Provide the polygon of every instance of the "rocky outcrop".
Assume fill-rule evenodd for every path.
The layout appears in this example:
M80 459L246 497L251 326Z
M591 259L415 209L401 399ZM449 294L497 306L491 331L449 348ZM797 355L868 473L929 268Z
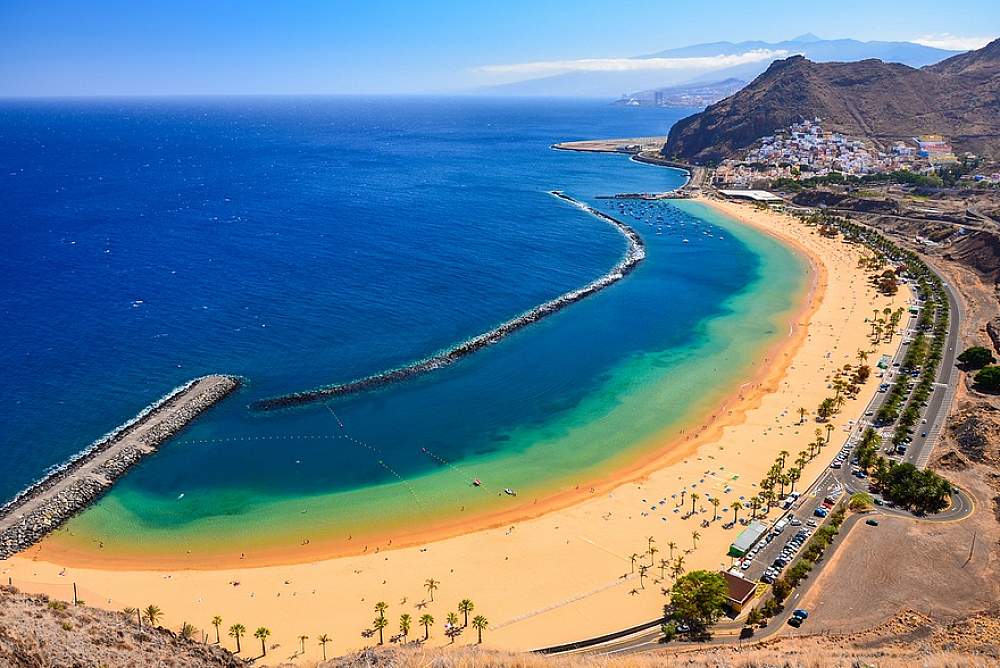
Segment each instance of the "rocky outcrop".
M0 508L0 560L5 559L29 547L104 494L113 483L143 458L154 452L165 441L183 429L199 415L239 387L240 379L229 376L213 376L194 380L177 389L149 407L138 416L49 474Z
M978 463L987 463L995 466L1000 465L1000 409L986 403L963 406L951 417L948 428L951 437L963 455L969 459Z
M581 209L613 226L626 238L628 245L625 255L611 270L593 282L544 303L492 329L433 356L406 366L386 371L348 382L262 400L252 403L249 408L258 411L267 411L291 407L379 388L424 374L447 366L483 348L494 345L506 337L616 283L634 270L645 258L645 245L639 234L630 226L559 191L551 191L552 195Z

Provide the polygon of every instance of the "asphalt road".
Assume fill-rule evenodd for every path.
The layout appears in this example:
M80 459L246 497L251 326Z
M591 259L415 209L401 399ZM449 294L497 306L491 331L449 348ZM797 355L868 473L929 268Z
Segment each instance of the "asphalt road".
M847 452L843 468L827 468L783 516L795 517L801 525L787 527L758 552L747 569L743 569L745 577L756 580L781 552L785 544L800 527L805 527L827 495L838 499L857 491L867 491L867 482L855 476L850 465L851 451L858 444L861 434L870 424L869 418L878 412L888 393L878 391L864 411L865 417L853 424L843 447ZM946 420L958 382L956 362L960 324L963 316L961 304L951 286L944 282L944 288L949 304L949 332L936 383L913 438L902 460L925 468ZM659 628L654 627L606 642L598 642L599 639L581 640L572 648L553 653L569 652L608 655L649 651L663 647ZM796 607L796 602L802 599L831 560L827 558L817 563L809 577L800 584L785 603L783 613L773 618L765 629L756 633L752 639L756 641L781 631ZM973 503L966 493L956 489L952 495L950 507L938 514L919 517L919 521L944 522L963 518L973 511ZM712 645L739 642L742 624L729 621L718 624L713 629ZM910 512L881 505L872 514L848 516L841 528L842 536L854 528L858 522L881 514L914 517ZM892 363L901 362L909 348L905 342L913 335L916 317L912 315L908 320ZM890 365L880 382L892 382L891 376L898 367Z

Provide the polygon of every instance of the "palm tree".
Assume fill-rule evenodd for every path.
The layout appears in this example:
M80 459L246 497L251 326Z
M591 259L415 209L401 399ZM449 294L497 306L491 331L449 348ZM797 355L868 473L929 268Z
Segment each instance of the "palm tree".
M305 652L305 641L309 639L309 636L305 635L301 635L299 636L300 644L300 650L303 655Z
M867 361L868 357L868 352L864 350L858 350L857 355L858 362L862 364Z
M228 633L229 636L235 638L236 644L236 654L240 653L241 649L240 639L242 635L244 635L246 631L246 627L240 623L236 623L231 626Z
M412 618L410 614L405 613L400 616L399 626L400 632L403 637L405 642L408 637L409 632L411 627Z
M756 519L756 514L761 504L759 496L756 495L750 498L750 504L752 515L752 519Z
M697 547L697 542L701 536L699 532L697 531L693 531L692 534L692 538L694 549L698 548Z
M156 626L162 616L162 612L160 608L151 604L144 609L143 616L149 626Z
M323 660L326 661L327 657L326 650L325 648L327 643L331 642L330 637L325 633L318 636L317 640L321 646L323 655Z
M692 493L691 496L692 503L692 507L691 514L695 514L695 507L697 502L700 497L700 495L696 493Z
M378 631L379 635L379 645L382 645L384 641L383 636L383 631L387 627L388 622L384 617L380 616L375 619L373 623L373 628Z
M742 503L736 499L729 507L734 511L734 515L733 524L737 524L738 520L738 513L743 507Z
M650 558L650 562L649 566L652 567L655 562L655 555L660 550L654 545L650 545L648 552Z
M212 624L215 628L217 637L216 644L220 644L221 642L219 634L219 630L221 625L223 621L221 617L217 615L212 618Z
M679 555L675 560L671 570L672 577L675 579L679 577L684 571L684 555Z
M800 417L799 424L803 424L807 411L804 407L799 407L798 412Z
M428 592L430 596L430 601L433 602L434 600L434 592L439 586L440 582L432 578L430 578L425 581L424 586Z
M780 468L783 469L785 465L786 459L790 453L785 450L781 450L778 455L780 462Z
M672 561L673 557L673 551L678 547L676 543L674 541L669 541L671 542L668 542L669 553L669 557Z
M831 438L832 433L834 430L834 426L829 423L825 426L826 434L826 443L829 443Z
M464 614L464 619L463 626L468 626L468 614L474 610L474 603L469 599L463 599L458 605L458 611Z
M635 571L636 562L639 557L638 553L632 553L632 555L630 555L631 567L631 572L634 573Z
M186 622L183 622L178 635L182 638L186 640L191 640L194 636L197 630L193 625Z
M679 505L679 506L683 506L684 502L685 494L686 496L687 491L686 489L682 489Z
M788 473L788 478L791 484L790 492L794 492L794 488L795 484L801 477L801 469L797 468L791 468Z
M384 618L386 609L387 610L388 606L385 602L381 601L376 603L374 608L380 618Z
M646 576L648 566L644 565L639 566L640 587L644 590L644 579Z
M429 638L429 627L433 625L435 621L433 617L429 614L425 614L420 617L419 622L424 628L425 632L425 636L424 640L427 641Z
M714 506L713 522L718 519L718 509L721 502L720 498L715 497L710 498L710 503Z
M665 576L665 570L669 563L666 559L660 559L659 565L660 571L660 577L662 580Z
M261 641L262 651L262 656L266 656L266 638L271 634L270 630L265 627L258 627L253 636L257 638Z
M481 644L482 642L482 633L488 626L488 621L483 615L478 615L473 618L472 623L473 627L477 630L478 634L478 643Z
M655 540L653 536L648 536L647 539L647 554L655 542Z
M457 613L453 612L449 612L446 617L446 622L449 627L447 633L450 638L450 642L454 643L457 631L459 620Z

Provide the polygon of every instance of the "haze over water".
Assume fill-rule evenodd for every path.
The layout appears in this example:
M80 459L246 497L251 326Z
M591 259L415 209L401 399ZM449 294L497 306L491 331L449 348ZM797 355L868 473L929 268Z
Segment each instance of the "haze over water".
M622 156L553 152L551 142L591 137L663 135L681 113L656 109L621 109L597 102L391 98L238 99L0 103L0 146L2 311L9 325L0 331L1 400L11 407L0 441L8 465L0 469L0 497L5 499L181 382L208 372L241 374L248 385L122 479L111 494L68 526L78 541L101 540L117 549L203 549L255 526L256 540L295 544L304 536L369 531L373 526L420 522L506 503L502 488L515 487L521 500L624 463L654 436L681 425L745 375L803 285L803 263L780 244L689 203L655 205L642 220L616 213L645 237L649 258L625 281L445 370L377 392L272 414L251 414L245 406L254 399L349 380L427 356L601 275L619 260L626 244L613 228L547 194L555 188L605 209L595 195L672 189L684 182L681 172L634 163Z

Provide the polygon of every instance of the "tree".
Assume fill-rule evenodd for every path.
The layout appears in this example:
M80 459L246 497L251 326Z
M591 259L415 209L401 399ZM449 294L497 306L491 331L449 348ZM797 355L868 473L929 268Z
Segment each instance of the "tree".
M807 409L803 408L805 407L800 407L798 410L799 415L800 419L799 420L799 424L800 424L804 423L805 417L807 413Z
M323 660L326 661L327 660L326 647L327 643L331 642L330 637L325 633L318 636L317 641L321 646L323 655Z
M738 515L739 511L744 507L741 502L737 500L733 502L730 506L734 513L733 525L737 524L738 520Z
M639 566L640 587L644 590L644 579L646 576L649 567L643 564Z
M691 515L694 515L695 513L696 502L700 499L700 495L696 493L692 493L691 496L692 506Z
M772 593L775 599L779 602L784 601L791 592L792 587L784 577L779 577L772 585Z
M482 633L488 626L488 621L483 615L478 615L473 618L472 623L473 627L477 630L478 636L478 643L481 644L482 642Z
M241 649L240 639L245 634L246 630L245 625L237 623L230 626L228 634L229 636L235 638L236 646L236 654L240 653Z
M762 614L758 608L752 608L748 614L746 621L746 625L755 625L759 624L762 620Z
M149 626L156 626L161 618L163 613L159 607L151 604L144 609L143 616Z
M458 615L454 612L449 612L446 617L446 624L447 628L446 633L450 639L450 643L454 643L455 639L460 632Z
M992 352L987 348L980 346L973 346L962 352L957 358L959 362L969 369L980 369L988 365L994 364L996 360Z
M305 635L301 635L297 638L300 640L300 652L304 654L305 652L305 641L309 639L309 636Z
M672 561L673 557L673 551L678 547L676 543L673 541L669 541L668 544L669 553L669 557Z
M693 548L697 550L697 543L700 538L701 537L699 532L697 531L693 531L692 534L692 538Z
M384 636L383 638L384 629L388 626L388 622L385 617L380 616L376 618L373 622L373 629L378 631L379 635L379 645L382 645L384 642Z
M271 634L270 630L265 627L258 627L254 634L254 637L259 639L261 643L262 651L262 656L266 656L266 639Z
M835 399L827 397L822 401L817 410L817 414L821 419L826 420L833 416L835 409Z
M795 484L801 477L801 469L797 467L789 469L787 476L790 483L790 492L794 492L794 488Z
M630 555L631 567L631 572L633 573L635 572L636 562L638 559L640 555L637 553L633 553Z
M433 625L435 621L433 616L429 614L425 614L420 617L419 622L424 628L425 632L425 636L424 640L427 641L429 638L429 627Z
M825 425L826 437L825 441L827 444L830 443L831 435L834 430L834 426L829 423Z
M1000 366L987 366L977 372L975 376L975 384L977 389L987 392L1000 392Z
M408 637L409 632L411 628L412 618L410 614L405 613L400 616L399 626L400 632L403 637L405 642Z
M215 644L221 644L219 632L220 627L223 621L222 617L217 615L212 618L211 624L215 627L217 639Z
M856 492L851 497L848 506L849 509L855 512L863 512L873 508L873 497L865 492Z
M430 578L425 581L424 586L428 592L430 596L430 601L433 602L434 600L434 591L436 591L440 583L440 582L432 578Z
M717 497L713 497L709 500L714 509L713 522L718 519L718 510L720 503L721 505L721 500Z
M134 615L136 616L138 626L141 630L142 622L142 616L141 612L138 608L130 607L126 607L122 611L126 616L130 618Z
M654 545L650 545L648 552L650 558L650 562L649 567L653 566L655 562L655 554L659 552L658 548Z
M458 609L464 616L464 621L463 626L468 626L468 614L474 610L474 606L473 602L469 599L464 599L458 604Z
M702 632L717 621L723 613L728 598L728 588L722 574L704 570L696 570L677 579L670 591L670 603L667 615L676 621L688 624L691 628Z
M179 631L179 636L186 640L190 640L194 637L197 630L191 623L184 622L181 627Z

